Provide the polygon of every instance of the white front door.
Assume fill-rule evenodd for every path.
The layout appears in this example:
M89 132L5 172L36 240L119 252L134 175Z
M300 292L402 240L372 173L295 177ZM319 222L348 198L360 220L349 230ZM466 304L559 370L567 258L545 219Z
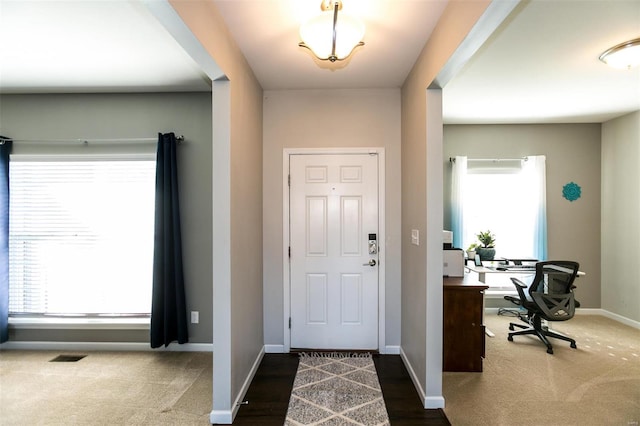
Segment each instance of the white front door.
M290 235L291 349L378 349L378 154L342 154L338 155L290 155Z

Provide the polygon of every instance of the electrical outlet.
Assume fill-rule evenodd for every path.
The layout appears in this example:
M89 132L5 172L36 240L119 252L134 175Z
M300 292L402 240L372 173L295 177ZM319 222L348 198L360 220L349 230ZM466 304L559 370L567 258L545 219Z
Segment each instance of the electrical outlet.
M191 311L191 323L195 324L199 323L199 311Z

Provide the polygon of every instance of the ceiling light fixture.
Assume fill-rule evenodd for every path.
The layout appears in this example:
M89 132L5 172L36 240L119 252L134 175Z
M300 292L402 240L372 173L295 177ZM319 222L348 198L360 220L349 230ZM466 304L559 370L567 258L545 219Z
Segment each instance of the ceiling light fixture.
M364 24L356 18L343 14L338 17L338 11L342 9L342 0L322 0L321 7L322 13L300 26L300 36L302 40L298 46L308 48L321 61L341 61L349 57L355 48L365 44L362 40L365 30Z
M640 65L640 37L632 40L626 41L610 48L601 54L599 58L602 62L614 68L627 69Z

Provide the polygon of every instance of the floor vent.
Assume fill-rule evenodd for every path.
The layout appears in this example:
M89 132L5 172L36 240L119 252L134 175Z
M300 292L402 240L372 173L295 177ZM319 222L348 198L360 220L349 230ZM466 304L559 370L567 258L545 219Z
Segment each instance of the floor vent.
M50 362L76 362L86 357L88 355L59 355L49 361Z

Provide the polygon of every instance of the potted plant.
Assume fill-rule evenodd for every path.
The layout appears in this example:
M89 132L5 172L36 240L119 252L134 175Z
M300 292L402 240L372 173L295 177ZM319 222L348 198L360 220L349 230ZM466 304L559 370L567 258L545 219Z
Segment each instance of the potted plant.
M476 243L472 243L468 248L466 251L467 253L467 259L469 259L473 260L475 258L476 252L476 248L480 245Z
M487 231L478 233L477 237L482 246L476 247L476 251L482 261L489 260L493 260L495 256L495 235L490 232L492 231L488 230Z

